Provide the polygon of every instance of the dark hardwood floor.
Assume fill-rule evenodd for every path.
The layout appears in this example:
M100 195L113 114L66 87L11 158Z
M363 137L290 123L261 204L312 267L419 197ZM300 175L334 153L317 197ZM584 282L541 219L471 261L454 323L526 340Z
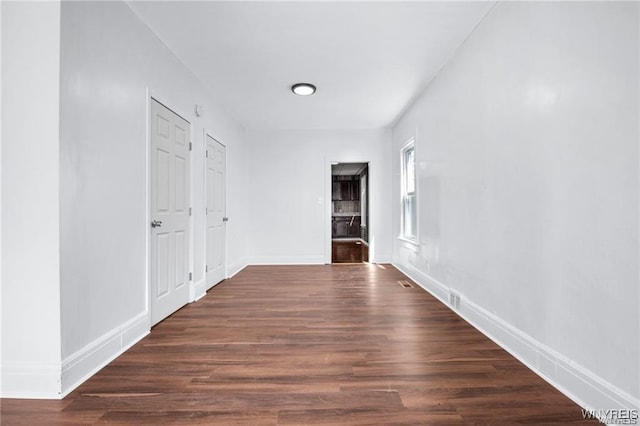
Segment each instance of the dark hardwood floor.
M61 401L1 399L1 423L34 425L107 423L114 424L285 424L366 425L417 424L434 425L457 424L599 424L583 420L580 408L419 287L405 288L397 282L408 279L391 266L361 265L294 266L251 266L212 289L202 300L185 307L155 327L152 333Z

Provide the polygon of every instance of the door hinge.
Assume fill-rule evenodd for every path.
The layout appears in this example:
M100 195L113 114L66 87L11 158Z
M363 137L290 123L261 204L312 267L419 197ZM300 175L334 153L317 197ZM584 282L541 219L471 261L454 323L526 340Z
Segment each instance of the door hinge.
M189 216L192 216L192 209L190 206L189 211Z
M205 265L205 272L208 272L208 267L209 266Z
M205 208L205 214L208 214L208 208Z
M192 281L193 277L192 279L192 272L190 272L189 275L189 281Z
M192 144L190 141L189 146L189 151L192 151Z
M208 150L206 150L206 158L208 158Z

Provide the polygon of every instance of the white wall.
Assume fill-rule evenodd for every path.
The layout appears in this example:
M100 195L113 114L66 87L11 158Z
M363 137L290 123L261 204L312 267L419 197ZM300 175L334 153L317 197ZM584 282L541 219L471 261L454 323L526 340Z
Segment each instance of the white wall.
M638 3L588 2L565 3L509 2L499 3L393 129L394 155L393 165L394 235L399 235L399 147L410 137L416 135L420 245L416 248L397 239L394 244L394 262L437 295L446 298L449 287L462 294L461 313L579 402L592 409L637 407L640 395L639 240L638 130L639 104L639 56Z
M138 18L126 4L121 2L64 2L62 6L62 26L60 178L61 286L63 390L69 390L149 330L147 303L147 151L147 91L192 123L192 143L193 266L194 280L192 295L196 299L204 294L204 133L205 129L227 146L229 170L244 170L243 129L218 106L199 82ZM228 226L228 236L235 241L230 245L229 262L240 267L246 260L244 228L231 221ZM228 179L229 215L241 217L245 192L237 173L231 172ZM203 116L195 117L194 104L203 105ZM183 22L186 31L190 22Z
M250 182L249 174L247 172L250 155L250 151L247 145L247 136L245 130L241 135L234 135L232 139L243 142L227 146L227 178L228 182L227 201L227 216L229 220L227 224L227 276L232 276L248 265L248 254L247 247L249 214L250 210L248 193ZM204 267L204 258L201 265Z
M2 2L2 191L2 327L1 382L0 395L16 397L56 397L60 392L59 219L58 188L59 111L60 19L60 2L35 3Z
M0 310L2 307L2 266L3 262L2 251L2 187L2 134L2 106L3 102L0 100ZM3 354L2 345L3 340L2 337L2 315L0 312L0 395L2 395L3 384L2 361L2 352ZM0 3L0 51L2 51L2 12L3 8L2 3ZM2 93L2 77L3 73L2 56L0 53L0 97Z
M291 263L325 263L325 251L330 234L327 224L330 217L330 162L370 162L370 239L372 243L372 262L389 262L391 255L390 169L389 156L390 132L386 130L298 130L268 131L252 130L248 132L249 175L250 179L249 190L251 207L248 225L249 232L248 247L249 263L255 264L268 263L284 264Z

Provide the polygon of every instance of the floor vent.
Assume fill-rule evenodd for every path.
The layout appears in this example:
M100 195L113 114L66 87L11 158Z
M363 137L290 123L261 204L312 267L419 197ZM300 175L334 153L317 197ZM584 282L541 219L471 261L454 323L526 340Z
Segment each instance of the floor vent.
M405 280L398 280L398 282L402 287L407 288L413 288L413 285L409 282Z

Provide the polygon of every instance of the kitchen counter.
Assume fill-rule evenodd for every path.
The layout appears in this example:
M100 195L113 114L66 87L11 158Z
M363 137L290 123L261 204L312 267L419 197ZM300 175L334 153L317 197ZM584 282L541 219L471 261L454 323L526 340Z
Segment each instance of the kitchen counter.
M332 217L353 217L351 216L360 217L362 213L358 212L354 213L344 212L335 212L337 213L332 213Z

